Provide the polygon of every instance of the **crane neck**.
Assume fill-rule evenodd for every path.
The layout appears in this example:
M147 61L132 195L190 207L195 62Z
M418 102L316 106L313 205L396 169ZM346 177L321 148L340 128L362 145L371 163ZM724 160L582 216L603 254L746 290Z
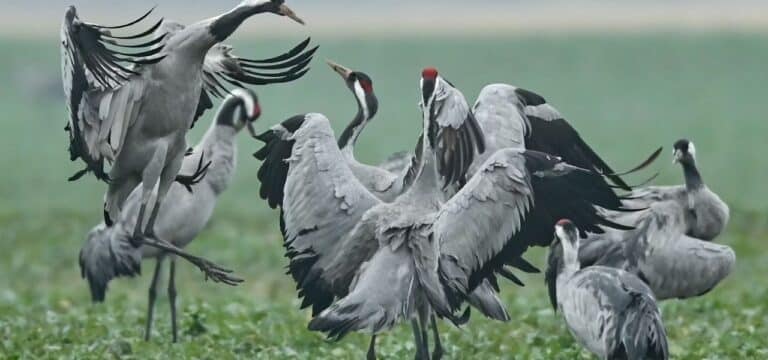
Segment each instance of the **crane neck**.
M353 119L344 130L338 140L338 147L344 152L352 155L354 146L360 135L370 119L369 114L365 107L358 102L358 111Z
M423 194L430 194L435 193L439 195L443 194L440 182L440 176L437 169L437 162L436 155L426 131L425 130L422 136L421 161L419 161L415 179L410 187L407 191L409 192L413 191Z
M686 188L689 191L694 191L703 188L704 184L703 180L696 166L695 160L691 159L692 160L681 162L683 170Z
M251 16L269 11L267 7L271 4L268 3L258 5L239 5L233 9L211 20L210 25L210 31L217 43L223 41L233 34L242 23Z
M228 119L233 119L233 112L236 107L237 100L231 97L224 100L211 125L200 142L195 148L194 155L190 156L190 161L194 160L196 165L199 160L199 156L204 156L203 163L212 162L203 181L209 184L215 193L220 193L226 190L230 183L234 175L237 155L236 137L241 129L237 128Z

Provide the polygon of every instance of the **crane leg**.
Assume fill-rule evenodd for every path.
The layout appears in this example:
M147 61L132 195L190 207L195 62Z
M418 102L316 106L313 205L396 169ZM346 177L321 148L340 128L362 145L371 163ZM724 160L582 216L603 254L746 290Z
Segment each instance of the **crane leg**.
M146 209L146 203L142 198L142 203L140 207L133 233L133 234L130 240L131 244L136 248L140 247L143 244L141 227Z
M160 179L164 166L167 150L167 146L159 146L155 151L152 158L142 173L142 192L140 209L134 228L133 235L131 242L134 247L138 247L142 245L142 228L147 206L151 198L153 192L156 185L159 185ZM157 205L157 199L154 204ZM153 208L153 213L155 212Z
M428 360L430 359L429 349L428 326L429 326L428 321L428 316L422 312L419 316L419 321L421 332L423 352L424 352L425 356L424 358Z
M434 349L432 355L432 360L440 360L444 354L443 348L440 340L437 323L436 317L433 312L430 316L430 319L433 332L434 342L435 342Z
M175 343L178 341L177 316L176 300L177 292L175 282L175 257L171 255L170 262L170 267L168 287L168 297L170 305L171 313L172 342Z
M162 256L157 259L155 268L151 283L149 288L148 295L148 306L146 322L145 333L145 341L150 341L152 323L153 321L154 307L156 299L157 291L156 293L163 261L163 257Z
M143 238L143 245L155 247L171 254L178 255L191 263L203 271L207 279L211 279L215 282L221 282L228 285L235 286L242 282L242 279L230 275L233 271L215 264L203 258L192 255L165 241L153 238Z
M411 322L415 344L416 349L416 353L415 360L429 360L429 355L428 350L425 346L423 339L422 332L417 319L412 319Z
M175 180L176 176L180 170L184 158L182 153L171 161L158 175L158 183L156 199L153 208L146 225L144 233L146 237L156 238L155 233L155 223L159 213L162 204Z
M376 360L375 345L376 339L376 335L372 335L367 353L367 355L366 359L369 360Z
M177 255L192 263L205 273L206 279L210 278L215 282L221 282L233 286L239 284L243 280L229 275L232 271L219 266L203 258L192 255L165 241L158 238L155 234L155 223L162 203L174 181L183 160L183 151L166 169L161 168L166 156L165 148L159 148L155 153L151 162L142 175L143 183L141 204L131 243L137 247L144 245L155 247L171 254ZM142 226L147 206L154 190L155 184L157 184L157 194L152 213L147 222L146 230L142 233Z

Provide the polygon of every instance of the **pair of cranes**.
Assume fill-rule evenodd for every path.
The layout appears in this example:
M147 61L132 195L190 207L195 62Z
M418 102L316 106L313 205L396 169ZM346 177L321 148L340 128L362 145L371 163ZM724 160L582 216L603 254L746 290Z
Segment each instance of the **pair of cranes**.
M511 268L527 272L539 271L522 257L529 246L549 246L554 227L565 249L564 262L553 247L547 277L554 303L558 304L575 335L599 355L624 353L631 358L666 355L666 341L652 290L639 285L655 271L662 277L679 275L680 268L663 268L663 260L651 259L638 267L638 254L627 250L652 241L626 240L641 237L659 239L645 224L659 201L654 189L619 198L612 187L633 190L585 142L544 98L530 91L502 84L486 86L471 109L461 92L431 67L424 70L421 77L422 132L414 154L403 154L376 168L354 159L353 144L379 108L370 77L331 62L331 67L343 77L358 103L358 114L336 141L327 119L320 114L297 115L256 137L266 143L256 156L264 161L257 175L262 183L260 194L273 207L279 207L290 273L297 283L303 307L314 308L309 327L337 339L354 330L372 332L369 357L375 357L375 335L410 319L419 358L429 358L427 327L432 327L435 347L432 357L443 356L435 316L460 324L467 322L470 310L458 314L465 302L490 318L505 321L510 318L498 296L498 275L520 284ZM260 112L255 94L238 89L225 99L215 121L198 148L177 159L189 124L211 106L210 96L223 96L223 81L239 86L291 81L303 75L314 51L304 42L284 55L259 61L235 58L228 46L219 44L249 16L262 12L274 12L303 22L280 1L245 1L232 11L189 27L163 21L137 36L114 37L109 28L80 22L73 9L68 10L63 31L65 87L70 101L70 153L86 161L87 170L110 183L105 202L105 223L94 229L81 253L81 267L96 300L103 300L107 282L113 277L136 274L142 256L159 256L150 291L146 333L149 337L158 276L166 251L189 259L216 281L238 283L226 270L177 249L193 239L210 217L216 198L232 177L234 149L230 142L239 129L251 127ZM696 225L709 226L711 220L695 212L708 203L688 195L679 227L666 233L666 237L695 235ZM614 304L593 309L622 329L613 334L591 331L590 313L577 313L573 300L589 305ZM728 274L733 262L733 252L723 258L723 266L702 294ZM573 253L588 253L587 247L606 249L595 251L604 258L586 264ZM104 44L150 49L131 54L108 49ZM125 45L117 41L151 35L156 38L143 44ZM704 246L692 240L689 247L671 256L683 256ZM682 162L693 147L674 146ZM612 263L621 271L594 265L578 271L580 266ZM173 259L169 295L174 305ZM114 163L108 175L103 170L104 158ZM176 341L175 309L172 305L173 334ZM627 296L599 296L629 290ZM195 174L177 176L180 167ZM264 74L253 69L285 71ZM655 160L657 152L637 169ZM637 324L654 324L638 331ZM148 220L143 214L153 204ZM585 237L583 251L577 238ZM655 220L660 229L667 220ZM212 159L204 167L205 153ZM134 63L129 69L118 62ZM556 294L574 294L563 299ZM731 250L715 247L723 254Z

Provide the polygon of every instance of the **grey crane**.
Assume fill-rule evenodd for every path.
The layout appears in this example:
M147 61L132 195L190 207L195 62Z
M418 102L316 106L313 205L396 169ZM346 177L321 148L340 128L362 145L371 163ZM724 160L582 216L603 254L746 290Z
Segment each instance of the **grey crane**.
M692 237L704 240L713 240L723 231L729 220L729 208L723 200L705 184L696 164L696 147L692 141L685 139L679 139L673 145L673 162L681 165L684 177L684 184L673 186L653 186L637 189L628 195L624 201L627 207L638 208L643 208L660 201L673 201L679 204L683 210L686 229L685 233Z
M677 186L651 187L635 190L624 203L626 207L647 208L643 211L619 213L606 212L605 216L617 222L632 226L636 229L623 232L606 229L605 233L591 235L582 242L579 258L583 266L598 265L616 267L635 274L648 284L659 300L678 298L683 299L703 295L713 289L733 271L736 259L734 251L728 246L710 242L723 228L728 218L728 207L717 195L705 186L694 164L695 147L688 140L679 140L674 145L674 161L682 163L686 184ZM550 255L553 268L562 267L559 249ZM551 282L554 274L547 274Z
M589 200L590 172L573 173L575 168L543 153L506 149L488 161L487 169L478 173L454 196L443 205L443 187L462 180L476 152L483 150L483 137L463 96L433 69L422 71L422 100L424 112L422 147L422 160L418 162L417 178L412 186L391 203L383 202L366 189L353 175L336 143L327 119L318 113L293 117L281 125L289 135L280 142L269 145L272 149L263 166L267 166L266 180L279 185L270 187L282 194L281 221L290 272L297 284L304 306L312 306L317 315L310 323L310 329L325 332L333 339L339 339L351 331L369 331L375 335L390 328L403 319L411 319L419 355L428 359L425 324L433 309L440 315L458 321L454 313L476 288L503 268L507 255L519 252L541 240L542 224L551 229L555 221L550 216L569 214L579 219L587 230L602 231L596 224L611 224L599 217L593 202L611 209L620 206L619 198ZM529 219L523 229L507 224L520 224L522 215ZM530 188L531 178L542 191L535 195ZM538 212L530 206L534 200L543 206ZM564 197L565 206L559 207L553 199ZM438 254L434 245L447 243ZM459 259L469 265L456 267ZM510 214L517 220L507 221ZM386 290L379 285L389 284Z
M234 175L237 151L235 142L237 133L244 128L249 126L260 116L261 110L256 95L249 90L235 89L223 102L210 127L200 142L185 159L181 173L190 173L206 159L208 160L207 175L198 179L193 189L179 183L173 184L168 193L168 202L163 205L162 211L158 216L157 229L159 237L182 249L196 238L211 218L219 195L226 190ZM129 242L137 219L141 204L141 188L137 186L127 199L124 208L116 222L110 226L104 223L99 224L90 231L80 253L80 265L83 277L87 279L94 303L104 301L109 281L116 277L140 275L140 260L154 258L156 263L149 292L145 339L149 341L159 276L166 257L170 264L168 295L171 306L172 338L177 341L175 270L175 260L172 254L147 246L136 248ZM155 201L157 195L154 191L149 202Z
M581 345L602 359L629 359L634 360L657 359L669 359L666 333L654 295L650 288L635 275L619 269L601 266L593 266L581 269L579 261L579 237L576 226L569 220L560 220L555 227L557 240L562 245L564 264L556 274L556 303L571 333Z
M61 33L63 82L69 111L69 118L70 156L72 160L82 159L87 167L70 179L75 180L91 170L97 178L109 182L105 200L105 219L108 223L117 218L127 197L140 183L142 189L141 204L132 237L134 248L145 244L168 249L168 245L155 238L154 225L165 198L181 167L187 146L185 136L195 119L206 109L212 107L209 94L220 95L221 80L238 86L244 83L255 85L289 81L303 76L306 63L301 55L287 60L283 56L262 60L239 59L231 56L227 49L215 46L227 38L251 15L268 12L286 16L303 23L281 0L245 0L229 12L185 27L170 26L174 31L139 44L127 44L131 41L153 35L162 24L162 19L148 30L132 35L114 35L112 31L129 27L145 19L152 10L135 20L124 25L108 27L83 22L74 7L67 8ZM155 187L157 187L157 199L145 223L146 208ZM258 74L252 68L287 70L281 73ZM104 170L104 160L112 163L108 175ZM125 52L126 47L140 52Z

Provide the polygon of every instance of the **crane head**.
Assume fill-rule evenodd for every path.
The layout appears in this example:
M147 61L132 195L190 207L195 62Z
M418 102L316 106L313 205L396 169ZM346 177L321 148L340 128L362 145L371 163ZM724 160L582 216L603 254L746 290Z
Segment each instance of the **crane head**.
M689 164L695 162L696 150L695 146L692 141L685 139L680 139L673 144L673 163Z
M329 60L325 60L328 64L335 72L339 74L355 97L361 110L366 116L366 120L372 119L378 109L378 101L374 92L372 79L366 74L362 72L352 70L344 66Z
M298 23L304 25L305 23L302 19L295 14L294 11L284 4L285 0L243 0L239 6L251 9L256 9L261 12L271 12L281 16L286 16Z

